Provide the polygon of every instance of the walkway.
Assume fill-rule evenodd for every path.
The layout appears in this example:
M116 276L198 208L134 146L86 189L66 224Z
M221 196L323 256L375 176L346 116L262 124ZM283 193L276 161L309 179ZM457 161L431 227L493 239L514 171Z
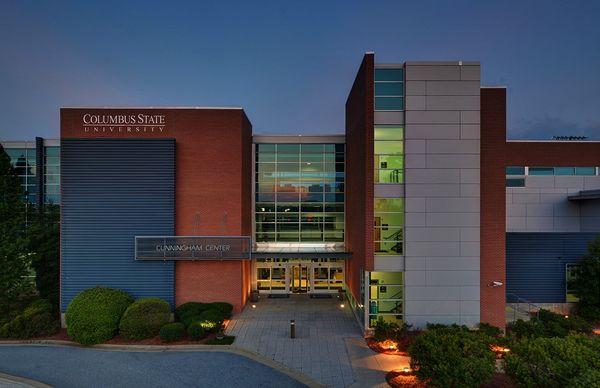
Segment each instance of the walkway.
M304 387L304 385L285 374L248 358L232 353L217 351L113 351L65 346L42 346L0 345L0 372L36 380L57 387L232 387L236 386L273 387Z
M306 295L293 295L287 299L271 299L263 297L254 309L250 305L232 319L227 329L227 334L236 336L235 346L249 350L274 360L311 377L330 387L358 386L362 387L385 386L385 372L394 369L393 364L399 358L394 358L392 362L386 361L390 356L379 355L369 349L362 338L362 333L347 303L342 308L340 301L335 298L329 299L311 299ZM293 318L296 323L296 339L290 339L290 322Z

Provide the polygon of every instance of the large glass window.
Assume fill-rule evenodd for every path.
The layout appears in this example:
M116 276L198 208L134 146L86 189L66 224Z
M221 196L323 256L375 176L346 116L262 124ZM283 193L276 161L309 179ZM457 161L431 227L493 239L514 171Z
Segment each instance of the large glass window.
M579 264L566 264L566 302L574 303L579 301L579 298L575 296L575 291L577 279L576 272Z
M44 202L47 203L60 204L60 147L54 146L44 147L44 181L45 189Z
M374 205L374 251L375 255L403 255L403 238L404 216L404 202L403 198L376 198Z
M389 322L402 323L403 317L403 294L404 288L402 272L369 272L369 326L373 326L377 319L381 318Z
M403 152L403 127L399 126L376 126L374 129L374 160L375 166L374 179L375 183L403 183L403 163L404 159Z
M256 153L255 177L256 184L255 210L256 230L256 242L344 242L345 167L344 144L256 144Z
M375 68L375 75L374 92L375 102L375 110L404 110L404 87L403 68Z
M35 176L36 174L36 153L35 146L31 148L5 148L5 152L9 155L10 161L21 181L22 187L25 193L25 198L28 202L33 203L36 201L37 193L37 188Z

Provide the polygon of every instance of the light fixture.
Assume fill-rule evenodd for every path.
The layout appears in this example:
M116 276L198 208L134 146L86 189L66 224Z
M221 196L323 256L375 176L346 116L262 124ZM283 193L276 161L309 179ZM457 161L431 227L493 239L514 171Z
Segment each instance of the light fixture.
M494 280L496 281L492 281L489 285L491 287L499 287L503 286L503 282L498 280Z
M256 305L254 304L253 303L251 307L254 309L256 308Z
M261 211L264 212L265 210L265 208L263 207L261 207Z
M340 307L343 308L346 306L344 304L340 304Z
M406 366L404 367L403 368L403 372L406 373L410 373L410 367Z
M565 315L564 318L568 319L569 317L569 315Z

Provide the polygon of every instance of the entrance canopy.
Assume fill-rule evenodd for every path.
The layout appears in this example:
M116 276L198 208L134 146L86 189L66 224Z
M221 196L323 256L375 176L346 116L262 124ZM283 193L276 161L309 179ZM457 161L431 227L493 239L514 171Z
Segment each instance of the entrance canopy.
M352 252L347 252L343 246L335 245L331 245L325 246L321 244L317 245L302 245L296 244L284 245L280 243L276 245L256 245L252 253L252 258L305 258L309 259L320 258L326 258L347 259L352 257Z

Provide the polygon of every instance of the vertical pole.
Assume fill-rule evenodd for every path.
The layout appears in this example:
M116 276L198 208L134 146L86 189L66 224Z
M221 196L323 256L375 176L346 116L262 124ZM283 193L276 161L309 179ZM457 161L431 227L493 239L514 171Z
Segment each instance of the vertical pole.
M295 328L295 320L290 320L290 338L294 339L296 335Z

